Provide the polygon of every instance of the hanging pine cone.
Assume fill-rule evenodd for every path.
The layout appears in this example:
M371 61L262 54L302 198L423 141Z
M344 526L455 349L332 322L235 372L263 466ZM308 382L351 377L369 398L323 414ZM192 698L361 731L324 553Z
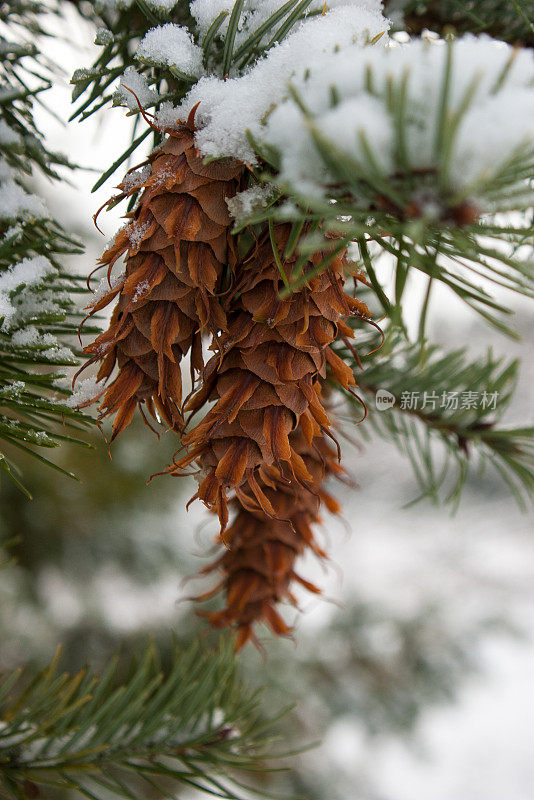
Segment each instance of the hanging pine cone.
M329 419L319 397L317 377L325 378L327 362L335 379L347 389L356 385L353 372L329 347L338 336L347 341L354 333L341 317L360 316L368 319L370 315L366 305L343 292L344 270L348 265L344 254L338 255L326 270L311 278L308 284L283 300L278 299L283 283L270 241L267 236L244 268L236 291L239 295L227 330L215 344L219 353L211 358L204 370L202 388L186 403L185 410L196 412L209 400L216 401L203 420L182 439L189 453L169 468L170 474L178 474L195 461L205 474L197 495L209 508L217 511L223 532L228 520L227 494L234 489L238 499L246 504L242 488L245 484L253 493L262 510L275 519L277 513L262 491L256 478L264 479L265 468L273 466L304 487L313 481L298 451L291 445L289 435L300 426L310 444L315 436L329 435ZM279 225L274 233L280 259L289 238L290 225ZM296 257L283 262L286 273L291 275L297 261ZM322 256L318 255L306 267L311 271Z
M221 160L206 165L193 143L194 129L191 121L177 130L169 130L165 143L152 154L143 172L149 173L139 186L128 176L120 186L121 198L143 189L136 210L128 215L132 221L117 234L113 243L101 256L101 264L108 266L109 291L91 306L90 317L119 297L107 330L84 349L92 357L88 363L101 362L97 379L109 380L118 366L118 371L101 396L99 420L115 413L112 440L131 422L136 407L145 405L149 413L157 419L159 414L173 430L180 430L183 425L181 359L191 351L191 374L199 373L203 365L201 337L204 331L226 330L226 319L219 297L227 288L224 284L237 261L230 229L231 221L225 200L235 195L242 166L235 161ZM109 280L113 266L122 255L125 260L125 273L113 283Z
M334 472L332 453L324 440L330 433L330 422L321 398L320 379L325 379L327 363L334 379L349 390L356 385L353 372L334 352L330 346L338 336L348 342L354 332L342 317L370 317L367 306L343 292L347 261L344 252L335 257L326 270L310 278L306 286L280 301L279 295L283 287L282 275L267 234L240 272L228 329L214 345L218 351L204 368L202 388L187 402L185 409L196 413L209 401L215 401L202 421L182 439L189 452L167 470L175 476L194 463L200 467L198 497L219 516L222 540L231 548L219 562L225 574L227 610L210 618L215 625L234 624L239 628L239 645L250 637L253 622L264 618L278 634L288 631L275 609L276 602L291 597L290 587L295 559L307 546L317 551L310 525L317 519L325 471ZM284 272L291 277L298 258L282 259L291 232L288 224L276 227L274 238ZM228 531L228 496L233 491L237 516ZM312 271L321 257L320 253L305 266L306 273Z
M217 571L222 572L222 579L215 587L197 600L208 599L221 591L225 593L226 606L224 610L205 614L214 628L233 627L237 630L236 648L240 648L254 635L253 626L260 621L265 621L276 635L287 635L291 630L278 612L276 606L285 601L296 606L296 600L291 588L293 583L298 583L311 592L318 593L319 589L295 571L295 561L310 548L319 558L325 558L326 554L315 541L312 526L320 522L319 510L322 500L330 512L338 513L339 503L322 488L326 477L341 473L336 451L324 438L317 438L311 447L300 429L290 436L293 448L299 453L313 482L306 489L295 481L281 479L274 468L266 468L269 478L268 482L262 482L261 489L277 513L277 518L268 517L259 507L252 492L245 487L243 494L249 496L246 507L234 498L236 516L220 541L228 548L215 562L201 570L205 574Z

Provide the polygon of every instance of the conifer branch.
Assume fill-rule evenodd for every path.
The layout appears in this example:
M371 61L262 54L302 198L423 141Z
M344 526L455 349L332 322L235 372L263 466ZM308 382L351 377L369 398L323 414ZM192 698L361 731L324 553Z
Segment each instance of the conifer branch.
M102 52L91 67L76 70L71 80L73 87L72 99L81 101L70 118L84 121L110 101L114 105L128 105L133 116L137 117L140 112L138 105L120 89L119 79L130 69L123 84L128 85L134 80L143 88L140 92L143 108L157 111L166 104L179 105L200 75L188 78L179 64L179 47L175 48L177 63L165 62L156 57L142 53L139 46L155 24L154 13L158 25L172 24L180 26L189 33L194 47L201 51L205 73L223 78L227 75L238 75L275 45L284 40L304 16L313 16L320 12L308 10L313 0L288 0L259 24L251 28L250 34L237 44L234 40L236 32L248 15L241 0L237 0L231 13L221 13L205 31L200 30L190 13L188 3L180 2L166 9L161 6L153 9L150 3L138 2L123 8L120 4L112 11L104 4L95 5L99 17L106 27L97 31L95 42L103 47ZM140 136L117 160L104 179L108 179L142 142ZM154 145L159 144L162 137L154 133ZM95 189L102 184L102 180L95 185Z
M512 490L521 506L534 494L534 428L527 426L507 426L501 422L514 394L519 364L516 360L508 362L490 352L484 357L470 362L466 349L445 352L430 344L404 344L398 335L392 334L380 352L369 358L362 357L364 369L359 371L358 388L368 407L370 425L378 435L393 443L409 460L421 489L421 495L437 502L459 502L466 479L472 470L477 468L482 472L487 464L491 465ZM352 355L341 345L340 356L349 361ZM359 432L365 436L365 426L359 426ZM359 404L354 413L361 416Z
M410 59L399 60L399 71L404 63L406 72L392 77L377 57L367 63L359 55L354 69L367 69L366 89L354 89L355 98L362 103L362 120L369 100L376 115L377 100L384 110L383 127L391 120L392 142L380 150L373 140L380 134L380 128L367 130L363 121L354 132L355 146L341 147L337 140L324 132L324 117L336 111L337 101L313 113L308 109L305 79L298 89L290 86L290 98L284 101L274 124L248 140L266 167L262 180L275 184L280 200L239 221L239 226L290 219L294 225L315 224L310 234L299 243L302 254L324 253L323 268L328 266L328 237L334 236L339 247L358 242L361 261L374 267L381 254L394 258L397 286L405 288L410 270L415 269L442 283L488 322L511 336L515 334L507 322L509 307L494 299L494 289L502 287L528 297L534 297L534 273L531 256L534 231L531 211L533 198L529 177L534 169L534 150L527 130L509 152L502 151L500 163L486 164L464 186L458 185L460 137L475 103L480 75L475 75L460 98L451 99L450 80L461 69L458 45L450 41L442 75L433 79L443 95L436 119L418 120L428 139L435 127L435 149L426 168L418 168L411 163L406 148L414 133L413 125L420 108L416 90L410 96ZM277 132L284 124L283 110L294 103L303 116L295 135L282 146L276 147ZM289 181L282 165L304 160L304 150L314 147L318 160L307 159L301 176L305 187L316 183L314 194L301 190L299 178ZM484 89L491 103L505 90L517 55L511 51L490 91ZM400 294L395 302L384 307L391 320L400 325ZM318 95L310 94L310 102L318 103ZM324 176L317 184L316 175L322 171ZM471 122L473 137L478 133ZM418 50L413 53L417 65ZM330 66L336 66L335 55Z
M237 672L232 641L222 638L214 650L196 643L184 651L174 644L170 667L162 672L156 648L151 644L122 680L120 662L114 658L98 677L87 668L74 675L58 673L59 652L47 668L32 676L29 670L6 675L0 683L0 795L15 800L38 795L41 789L51 788L75 791L78 795L100 800L112 796L130 800L147 790L165 794L177 786L196 789L208 795L235 800L257 794L254 790L247 790L242 783L250 773L269 770L268 761L273 758L272 728L280 715L260 716L257 692L244 688Z
M65 233L57 222L51 218L43 200L27 190L27 179L37 171L52 179L58 179L57 166L68 166L68 159L47 149L34 121L33 106L50 85L54 73L38 52L34 39L43 33L39 19L41 4L30 2L2 3L0 18L3 58L0 74L4 87L0 101L0 119L3 153L0 163L0 327L0 438L6 451L0 454L0 469L24 491L28 492L19 480L15 456L21 452L34 455L38 460L71 477L71 473L59 467L39 452L43 448L56 448L62 441L84 444L73 431L88 425L88 420L58 399L58 393L68 397L70 391L57 385L66 374L59 369L78 363L68 341L75 336L81 317L76 311L70 295L80 291L79 282L62 272L61 256L81 252L80 245Z

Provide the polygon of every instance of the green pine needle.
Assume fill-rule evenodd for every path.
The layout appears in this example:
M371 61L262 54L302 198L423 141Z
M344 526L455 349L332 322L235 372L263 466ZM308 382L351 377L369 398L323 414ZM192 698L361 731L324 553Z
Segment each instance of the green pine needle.
M393 443L409 459L421 490L420 499L425 497L437 502L458 504L467 478L473 470L483 471L485 465L490 463L507 483L522 507L534 498L534 427L502 425L501 421L515 390L519 364L495 357L491 351L483 358L470 360L465 349L445 352L433 345L406 344L397 333L390 333L382 349L367 359L362 357L363 371L356 365L353 354L341 344L336 352L358 372L358 391L367 406L369 426L380 436ZM388 409L377 409L377 392L386 390L394 399L394 404ZM362 406L349 394L358 416ZM366 436L365 426L359 426L358 431Z
M76 419L84 427L90 418L77 414L59 399L55 383L63 374L50 371L58 366L70 367L78 362L69 346L77 334L78 316L70 295L80 293L81 287L61 269L59 262L62 255L82 252L80 244L67 235L54 220L22 211L7 208L8 217L0 221L0 276L11 275L21 263L44 258L50 270L40 280L15 286L8 280L2 303L8 307L8 316L0 317L0 447L0 464L3 474L29 496L21 481L16 457L21 451L69 477L75 476L38 452L43 448L56 448L61 442L84 443L69 435L70 420ZM69 164L67 159L48 150L34 122L33 106L41 92L50 86L51 69L40 55L36 45L37 37L44 34L40 26L40 16L45 8L30 0L2 3L0 14L4 33L0 40L5 55L0 70L3 87L12 87L12 91L3 91L0 107L0 119L18 143L3 152L3 161L10 171L9 178L28 196L26 178L39 171L56 181L56 166ZM29 89L25 83L35 83L35 77L40 83L35 89ZM31 32L34 40L29 44L23 40ZM60 390L58 394L69 395L70 391Z
M243 795L239 787L246 774L269 770L273 755L273 726L281 715L260 716L258 693L244 687L237 670L232 640L225 638L213 649L198 643L183 651L175 642L170 667L162 673L155 645L150 643L143 655L130 667L126 679L120 679L119 660L114 658L99 677L87 669L73 675L58 672L59 651L50 665L37 675L18 671L4 677L0 683L0 786L5 797L19 800L21 794L55 787L98 800L107 800L109 793L119 798L137 798L144 782L159 792L175 787L193 786L208 795L237 800L251 797L250 791Z

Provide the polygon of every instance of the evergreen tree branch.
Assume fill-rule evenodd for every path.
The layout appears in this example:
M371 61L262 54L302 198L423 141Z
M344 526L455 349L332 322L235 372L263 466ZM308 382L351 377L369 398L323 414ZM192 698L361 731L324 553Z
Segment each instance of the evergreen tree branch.
M179 105L199 76L186 76L178 66L137 54L137 49L145 36L156 24L163 25L169 23L182 26L190 34L195 45L202 49L205 74L222 77L239 75L252 63L263 56L272 47L286 38L294 27L305 16L318 14L308 10L313 0L289 0L257 26L239 45L234 44L236 31L244 24L248 10L241 0L236 1L231 13L222 12L204 35L189 12L189 3L179 1L171 8L153 8L149 3L138 1L132 6L118 7L112 11L104 4L96 5L96 11L107 28L98 30L95 41L104 48L91 67L76 70L71 81L73 85L72 102L81 101L70 118L83 121L99 110L107 103L130 106L130 114L137 118L140 112L139 107L119 91L119 80L128 68L134 69L144 84L143 108L158 111L165 104ZM135 127L131 144L97 183L95 189L112 176L121 164L132 155L146 137L135 139ZM160 143L162 137L154 131L154 146Z
M360 262L367 265L366 269L381 306L393 323L402 327L402 294L397 295L394 302L388 299L379 274L389 275L391 263L394 269L394 283L406 287L410 273L415 270L444 285L491 325L511 337L517 336L507 321L512 313L508 305L494 298L496 288L504 288L511 292L534 298L534 274L530 260L525 259L525 251L531 249L534 233L530 220L525 218L523 227L502 222L498 223L492 218L483 218L462 227L445 222L437 223L402 221L389 215L374 211L371 218L368 213L358 212L349 204L339 200L335 205L312 198L298 198L307 204L305 209L295 205L270 206L249 220L249 224L258 224L268 219L273 221L290 219L294 225L321 223L321 231L302 237L298 251L304 256L319 252L326 254L321 262L317 264L317 272L324 270L334 250L354 243L358 245ZM287 291L298 290L310 276L303 275L291 283ZM384 264L385 272L379 269Z
M70 390L55 385L66 374L57 368L75 365L77 361L68 341L75 336L80 319L70 296L80 291L79 282L61 271L61 256L81 252L80 245L65 233L49 213L43 201L27 189L27 179L38 170L49 178L58 179L57 167L69 165L67 159L47 149L34 121L33 106L50 85L53 72L39 53L34 41L28 41L28 33L34 38L45 34L38 19L43 7L31 2L3 3L0 12L0 44L4 54L0 74L3 86L0 108L0 124L2 128L3 151L0 163L0 192L2 199L0 211L0 435L5 451L0 453L0 469L24 491L29 494L19 480L15 454L20 451L31 454L64 474L75 477L39 453L35 448L56 448L63 440L84 445L70 430L88 425L88 418L75 412L58 398L58 393L68 397Z
M58 655L46 669L32 677L28 671L6 675L0 685L0 795L15 800L35 794L44 787L75 790L79 795L101 800L111 795L129 800L149 788L165 794L176 786L192 787L207 794L232 800L251 795L240 790L243 775L268 769L266 761L272 758L272 728L280 715L260 717L257 691L245 690L238 675L231 640L221 640L213 651L198 643L183 651L175 644L169 669L162 673L157 652L151 643L124 680L120 680L120 663L114 658L99 677L86 669L75 675L58 673Z
M409 59L404 76L394 77L369 65L366 90L355 96L381 103L392 123L394 138L388 151L377 152L363 125L353 133L360 152L358 158L323 132L321 114L309 111L300 90L290 88L292 99L302 114L302 126L288 142L289 149L299 138L317 151L317 163L309 158L311 176L302 176L312 182L321 165L327 175L314 195L300 191L298 180L290 184L283 173L283 158L302 158L300 150L285 151L271 144L268 127L262 138L248 137L265 167L262 179L276 188L275 200L249 217L239 220L238 229L268 221L289 221L313 231L301 239L300 249L303 255L326 254L320 268L326 268L333 248L359 243L361 260L375 272L380 254L394 257L397 292L395 302L384 302L385 292L376 279L371 281L388 316L397 325L403 325L401 298L413 268L440 282L494 326L513 337L513 329L507 324L510 308L494 298L496 286L534 298L532 188L528 178L534 169L534 150L527 138L509 153L503 152L501 162L486 168L461 189L451 175L462 123L472 109L480 76L475 76L462 98L453 100L448 87L453 70L458 71L454 43L450 41L442 76L434 80L443 92L438 121L424 120L430 132L436 124L434 153L426 169L412 167L406 153L406 143L414 133L413 122L420 110L418 98L409 96ZM489 96L493 100L505 87L516 55L512 52ZM294 278L290 290L299 289L308 277ZM384 168L391 154L394 168Z
M369 424L379 435L395 444L410 461L421 489L421 496L437 501L458 503L468 475L476 465L481 472L489 463L507 483L522 507L534 494L534 427L502 425L502 419L511 401L517 380L518 362L495 357L491 351L484 357L470 363L465 349L444 353L438 347L426 344L407 344L393 334L387 339L383 349L370 358L362 358L364 369L358 371L358 390L369 411ZM341 344L338 353L357 368L353 355ZM350 395L356 414L361 415L361 405ZM365 425L357 430L365 436Z

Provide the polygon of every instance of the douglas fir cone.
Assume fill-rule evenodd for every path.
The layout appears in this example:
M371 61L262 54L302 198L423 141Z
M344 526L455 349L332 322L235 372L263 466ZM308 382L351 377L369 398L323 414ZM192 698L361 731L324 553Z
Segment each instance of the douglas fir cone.
M220 300L235 264L236 257L226 200L236 193L242 165L223 159L206 166L193 144L193 126L191 122L177 130L171 130L165 142L148 160L148 175L140 186L127 178L120 186L122 193L117 200L143 190L130 223L121 230L101 258L101 263L108 266L108 279L115 262L124 255L126 271L91 308L91 316L119 296L108 329L84 349L91 357L89 363L100 362L97 380L110 378L117 365L116 375L103 392L99 419L115 414L112 440L131 422L136 407L144 404L153 417L161 416L173 431L183 427L181 360L190 350L192 376L203 368L201 334L226 329L226 318Z
M253 624L263 620L279 635L290 632L275 607L280 601L296 602L290 587L295 580L314 592L316 588L295 572L295 559L309 547L320 557L325 555L313 539L312 524L318 522L321 502L334 512L338 505L321 487L326 476L341 473L330 420L324 405L322 384L328 374L350 392L356 386L353 372L330 347L338 336L348 343L354 332L345 320L353 317L370 318L366 305L343 291L346 274L352 269L344 251L335 256L324 271L316 270L324 254L318 253L305 263L302 274L311 275L305 284L282 298L283 282L296 277L298 253L287 254L291 225L284 224L254 232L254 246L239 257L239 243L233 235L226 200L236 195L245 166L234 161L218 160L205 165L194 145L193 119L169 135L164 143L149 159L143 171L126 177L117 201L142 190L129 222L102 256L101 263L108 266L108 291L92 303L91 316L119 296L108 329L84 349L99 364L98 380L110 381L100 395L99 419L115 414L112 439L130 423L136 407L144 404L152 417L161 417L178 436L186 452L165 471L178 477L193 465L199 468L197 497L220 518L220 538L228 550L203 572L222 571L221 582L200 600L224 590L227 608L207 615L215 627L235 626L239 647L253 635ZM181 360L189 351L192 377L200 377L200 384L189 398L182 399ZM185 431L184 414L201 412L209 402L211 407L192 429ZM203 364L202 336L211 335L213 356ZM112 281L111 269L122 255L125 261L125 273ZM229 506L235 514L229 526Z

